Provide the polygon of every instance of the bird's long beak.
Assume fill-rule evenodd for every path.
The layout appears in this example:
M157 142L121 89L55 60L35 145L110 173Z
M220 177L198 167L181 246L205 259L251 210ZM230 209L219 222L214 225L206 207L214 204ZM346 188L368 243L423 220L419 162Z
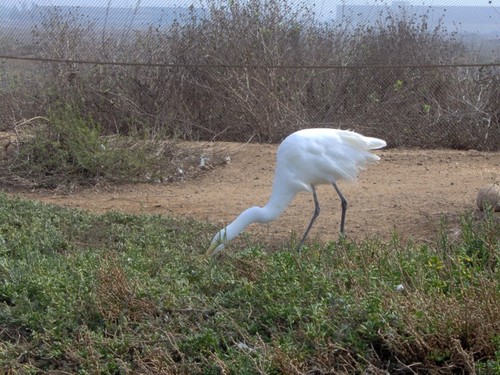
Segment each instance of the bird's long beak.
M212 256L216 255L218 253L224 249L225 245L223 242L218 241L214 241L210 246L205 254L205 257Z
M225 246L227 235L225 231L223 232L221 231L214 239L205 254L205 257L212 256L213 256L222 250Z
M217 249L218 244L217 242L213 242L208 249L205 254L205 257L213 256L215 253L216 247Z

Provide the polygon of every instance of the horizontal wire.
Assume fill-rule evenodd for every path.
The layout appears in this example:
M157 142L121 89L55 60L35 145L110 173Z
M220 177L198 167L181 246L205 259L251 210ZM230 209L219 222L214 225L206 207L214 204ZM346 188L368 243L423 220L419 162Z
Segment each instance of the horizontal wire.
M410 64L406 65L392 64L362 65L277 65L243 64L195 64L163 63L132 62L120 61L116 62L95 60L79 60L34 57L3 55L0 54L0 59L11 60L19 60L39 62L67 63L76 64L105 65L147 67L187 68L223 68L246 69L293 69L297 70L302 69L318 70L339 69L364 69L373 68L378 69L401 68L434 68L483 67L500 67L500 63L480 63L458 64Z

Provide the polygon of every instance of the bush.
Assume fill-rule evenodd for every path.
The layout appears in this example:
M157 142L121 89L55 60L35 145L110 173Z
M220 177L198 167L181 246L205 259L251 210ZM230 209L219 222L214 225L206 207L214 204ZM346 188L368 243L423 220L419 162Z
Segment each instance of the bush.
M354 25L348 21L321 23L305 4L291 4L289 0L252 0L245 2L218 0L205 0L201 9L192 7L189 15L168 26L151 26L131 34L128 30L93 27L92 21L79 16L78 11L64 11L58 8L44 15L44 21L37 24L34 33L39 55L49 58L136 62L148 63L152 66L122 66L67 63L42 64L29 82L37 82L36 95L29 96L21 86L9 92L23 101L31 100L29 105L22 106L15 100L6 100L4 114L27 112L33 116L42 114L59 103L70 103L99 123L104 133L126 135L139 133L153 138L159 135L195 140L279 142L288 134L300 128L321 126L349 128L386 139L390 146L498 150L500 143L500 100L498 68L445 68L432 65L477 62L472 51L466 49L456 34L443 29L440 24L430 27L429 16L384 14L375 25Z
M63 106L49 112L49 116L30 130L23 129L22 138L18 140L17 149L1 164L4 183L14 183L20 181L40 187L52 188L73 185L93 185L100 182L119 182L162 181L174 176L180 163L197 165L200 155L198 150L180 150L171 142L162 142L117 136L103 137L100 125L90 118L84 118L71 106Z

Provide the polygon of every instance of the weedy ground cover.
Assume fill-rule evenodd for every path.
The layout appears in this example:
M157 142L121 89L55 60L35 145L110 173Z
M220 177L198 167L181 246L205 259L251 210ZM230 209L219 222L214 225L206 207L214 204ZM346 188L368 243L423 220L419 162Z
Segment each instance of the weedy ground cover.
M169 217L148 215L135 216L112 212L100 215L0 196L0 372L13 374L61 371L72 373L197 373L201 374L385 373L462 373L496 374L500 369L500 224L491 212L480 220L465 214L458 238L448 236L445 222L435 242L428 244L404 243L395 235L389 243L374 239L359 242L344 240L322 244L311 244L300 254L285 248L267 252L265 244L248 241L240 248L231 248L215 259L205 259L202 255L215 228L206 223Z
M4 152L0 162L0 182L6 185L16 185L25 187L58 188L65 189L104 183L143 182L164 182L193 176L204 169L200 167L200 159L205 158L210 166L223 163L223 152L204 150L202 145L195 144L180 146L178 140L167 138L153 138L137 133L126 136L117 135L106 135L101 125L89 116L84 116L73 106L61 104L48 112L47 117L39 116L26 121L12 132L1 134L0 139Z

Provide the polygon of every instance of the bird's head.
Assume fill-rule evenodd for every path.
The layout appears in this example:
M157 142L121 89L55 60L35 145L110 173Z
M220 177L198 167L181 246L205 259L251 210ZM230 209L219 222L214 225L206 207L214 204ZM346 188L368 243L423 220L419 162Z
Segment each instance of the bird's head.
M224 249L225 245L228 241L226 230L225 228L224 228L215 235L212 241L210 246L205 254L205 256L213 256L219 252Z

